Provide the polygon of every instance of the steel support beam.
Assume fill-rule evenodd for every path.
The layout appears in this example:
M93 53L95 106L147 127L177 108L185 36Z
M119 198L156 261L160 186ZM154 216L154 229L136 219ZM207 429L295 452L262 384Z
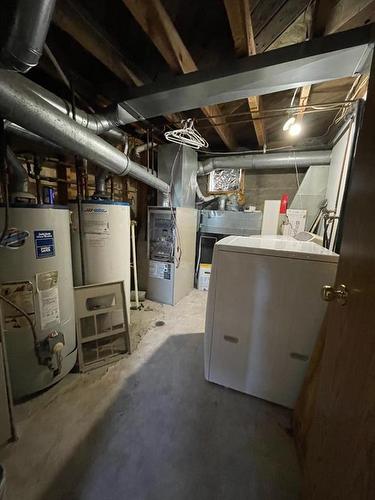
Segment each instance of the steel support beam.
M175 112L179 112L206 106L272 93L321 82L352 76L363 71L363 67L373 50L373 43L375 36L375 25L369 25L364 27L282 48L235 61L229 66L208 71L199 71L189 74L176 76L168 83L164 81L128 90L127 99L120 104L127 112L127 123Z

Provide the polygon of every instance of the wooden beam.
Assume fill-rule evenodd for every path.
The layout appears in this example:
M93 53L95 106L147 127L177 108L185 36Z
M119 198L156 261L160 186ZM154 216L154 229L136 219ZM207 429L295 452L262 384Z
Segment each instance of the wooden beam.
M140 86L144 84L143 79L139 78L135 72L125 62L123 56L117 48L108 40L108 36L99 29L87 15L79 10L72 2L66 1L58 1L55 8L53 21L62 30L67 33L73 38L86 50L97 59L122 81L128 85L133 85Z
M256 54L256 49L252 23L249 0L224 0L224 4L226 9L234 43L235 50L237 57L251 56ZM266 143L266 134L263 120L258 119L261 111L262 101L260 96L251 96L247 99L252 118L255 119L253 123L257 139L259 145L262 146Z
M177 74L181 72L185 74L199 70L191 55L176 29L171 19L160 0L149 0L145 1L133 0L123 0L123 2L132 14L144 31L150 38L173 72ZM227 124L218 125L222 120L213 117L221 114L219 106L215 105L202 108L202 111L208 118L218 134L229 149L236 149L237 145L233 133Z
M305 111L307 105L311 90L312 85L306 85L301 88L299 100L299 105L302 108L298 111L297 120L301 121L304 115Z
M141 86L152 81L150 78L139 71L135 71L130 63L124 60L123 54L108 39L108 34L103 32L90 17L88 13L69 0L59 0L56 5L54 16L54 23L61 29L67 33L88 52L105 66L125 84L133 86ZM168 121L173 122L177 122L181 120L181 114L169 114L165 116Z
M306 10L304 14L305 34L305 39L310 40L314 35L313 31L315 11L316 7L316 3L311 1L308 5ZM299 100L299 105L301 108L297 116L297 121L301 122L302 121L312 88L312 85L304 85L301 89Z
M256 50L252 25L251 18L249 0L224 0L226 11L232 34L236 56L239 57L247 56L256 54Z

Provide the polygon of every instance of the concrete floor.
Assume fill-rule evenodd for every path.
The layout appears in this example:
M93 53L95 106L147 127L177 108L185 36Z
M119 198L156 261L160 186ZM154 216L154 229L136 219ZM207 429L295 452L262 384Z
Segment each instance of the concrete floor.
M72 374L51 389L16 408L20 437L19 441L6 447L0 454L0 461L6 466L8 500L192 500L282 500L298 499L299 470L292 440L287 432L290 415L288 410L207 382L203 378L203 345L204 313L206 294L195 290L175 307L155 306L155 310L138 314L138 318L144 317L153 324L133 354L108 368L82 375ZM155 326L155 319L165 321L164 326Z

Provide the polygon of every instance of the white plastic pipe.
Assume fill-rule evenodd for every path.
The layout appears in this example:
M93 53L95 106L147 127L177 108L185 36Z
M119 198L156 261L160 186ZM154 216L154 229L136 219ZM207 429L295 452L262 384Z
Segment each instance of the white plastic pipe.
M134 283L135 295L136 309L139 309L139 301L138 284L137 271L136 254L135 233L135 229L136 221L131 221L131 242L132 246L133 264L133 271Z

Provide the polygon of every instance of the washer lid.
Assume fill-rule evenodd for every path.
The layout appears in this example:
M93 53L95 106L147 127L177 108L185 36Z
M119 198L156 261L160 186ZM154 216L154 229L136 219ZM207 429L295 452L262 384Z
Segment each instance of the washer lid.
M339 255L313 242L300 241L275 235L276 236L261 236L256 238L239 236L230 236L222 239L214 245L218 251L228 251L281 257L312 260L337 263L339 258Z

